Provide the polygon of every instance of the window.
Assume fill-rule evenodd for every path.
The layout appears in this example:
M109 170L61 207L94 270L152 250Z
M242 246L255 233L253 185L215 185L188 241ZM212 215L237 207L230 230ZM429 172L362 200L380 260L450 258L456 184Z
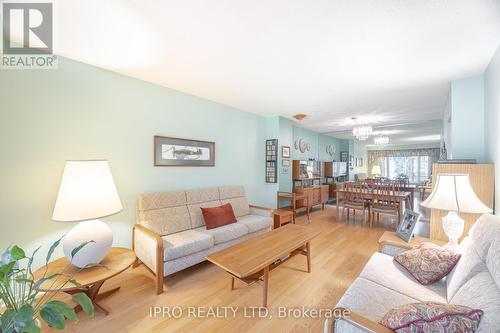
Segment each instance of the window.
M400 177L408 177L411 183L420 183L426 180L430 177L430 168L429 166L430 156L409 156L405 157L380 157L380 164L383 177L394 179Z

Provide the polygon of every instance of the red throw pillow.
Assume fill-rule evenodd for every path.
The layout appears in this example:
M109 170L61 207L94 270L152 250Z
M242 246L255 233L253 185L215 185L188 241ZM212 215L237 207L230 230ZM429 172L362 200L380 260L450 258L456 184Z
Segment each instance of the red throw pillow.
M405 268L423 285L428 285L436 282L440 280L448 274L458 262L461 256L460 254L446 249L435 244L426 242L416 246L412 249L401 253L395 256L394 260L400 264Z
M474 309L464 306L447 304L435 302L424 302L418 303L408 304L397 307L389 311L380 322L380 324L398 333L427 332L458 333L471 333L476 331L479 325L483 312L482 310Z
M212 229L223 226L229 224L238 222L237 221L231 204L228 203L221 206L209 208L201 208L206 227L207 230Z

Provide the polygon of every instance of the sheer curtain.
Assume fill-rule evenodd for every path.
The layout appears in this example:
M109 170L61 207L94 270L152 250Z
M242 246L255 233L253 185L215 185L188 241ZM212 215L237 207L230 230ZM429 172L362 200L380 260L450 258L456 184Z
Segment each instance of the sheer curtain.
M420 183L426 180L430 177L432 170L432 164L438 160L439 156L439 148L431 148L427 149L395 150L368 151L369 170L370 172L374 164L381 166L382 176L393 179L399 177L407 177L411 183Z

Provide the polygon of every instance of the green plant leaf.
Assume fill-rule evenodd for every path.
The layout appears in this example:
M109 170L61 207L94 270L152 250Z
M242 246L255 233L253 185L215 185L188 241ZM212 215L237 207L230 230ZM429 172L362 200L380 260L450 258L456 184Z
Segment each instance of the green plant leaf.
M94 315L94 307L91 300L90 299L85 293L84 294L83 292L72 295L72 298L81 306L83 310L88 316L93 317Z
M64 302L57 300L53 300L44 304L44 307L49 307L53 309L64 316L66 318L74 323L76 323L78 319L74 310L74 309Z
M12 259L16 261L19 260L20 260L26 257L23 249L16 245L14 245L11 249L11 253Z
M0 280L7 284L8 280L8 279L11 274L12 273L16 263L17 262L13 261L11 262L6 264L2 266L0 266Z
M16 313L13 309L8 309L1 315L0 316L0 331L7 333L13 332L14 328L13 323L14 325L14 317Z
M63 314L58 312L57 310L49 305L47 304L51 302L47 302L41 307L40 311L40 315L43 320L51 327L53 327L59 329L64 329L66 325L65 320L65 318Z
M40 279L35 282L33 286L33 289L38 290L39 287L46 281L53 279L62 275L61 273L56 273L51 275Z
M71 258L72 258L83 248L90 243L94 243L96 242L92 240L81 243L79 246L78 246L74 248L71 252Z
M32 320L32 321L22 328L19 332L22 333L39 333L41 330L39 326L37 324L35 320Z
M77 281L73 278L69 278L71 279L67 279L69 280L67 281L75 286L80 287L83 286Z
M49 250L46 257L46 264L48 264L49 263L54 251L59 245L64 236L62 237L53 243L49 249Z
M28 304L24 304L11 319L12 321L12 326L15 332L24 333L36 333L40 332L40 328L36 324L34 317L34 310L32 306Z
M22 284L28 284L32 283L32 280L28 278L24 278L24 276L20 275L21 276L16 276L15 279L16 282Z

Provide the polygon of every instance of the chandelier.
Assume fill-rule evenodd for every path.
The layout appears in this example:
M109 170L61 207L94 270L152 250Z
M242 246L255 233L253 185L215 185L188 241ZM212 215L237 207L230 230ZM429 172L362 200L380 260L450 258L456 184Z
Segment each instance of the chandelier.
M374 141L375 145L384 146L382 145L387 145L389 142L389 138L390 137L381 135L374 138Z
M373 130L371 125L364 124L362 125L358 125L356 121L358 119L356 118L352 118L355 124L352 130L353 135L357 139L361 141L368 139L370 135L371 135Z

